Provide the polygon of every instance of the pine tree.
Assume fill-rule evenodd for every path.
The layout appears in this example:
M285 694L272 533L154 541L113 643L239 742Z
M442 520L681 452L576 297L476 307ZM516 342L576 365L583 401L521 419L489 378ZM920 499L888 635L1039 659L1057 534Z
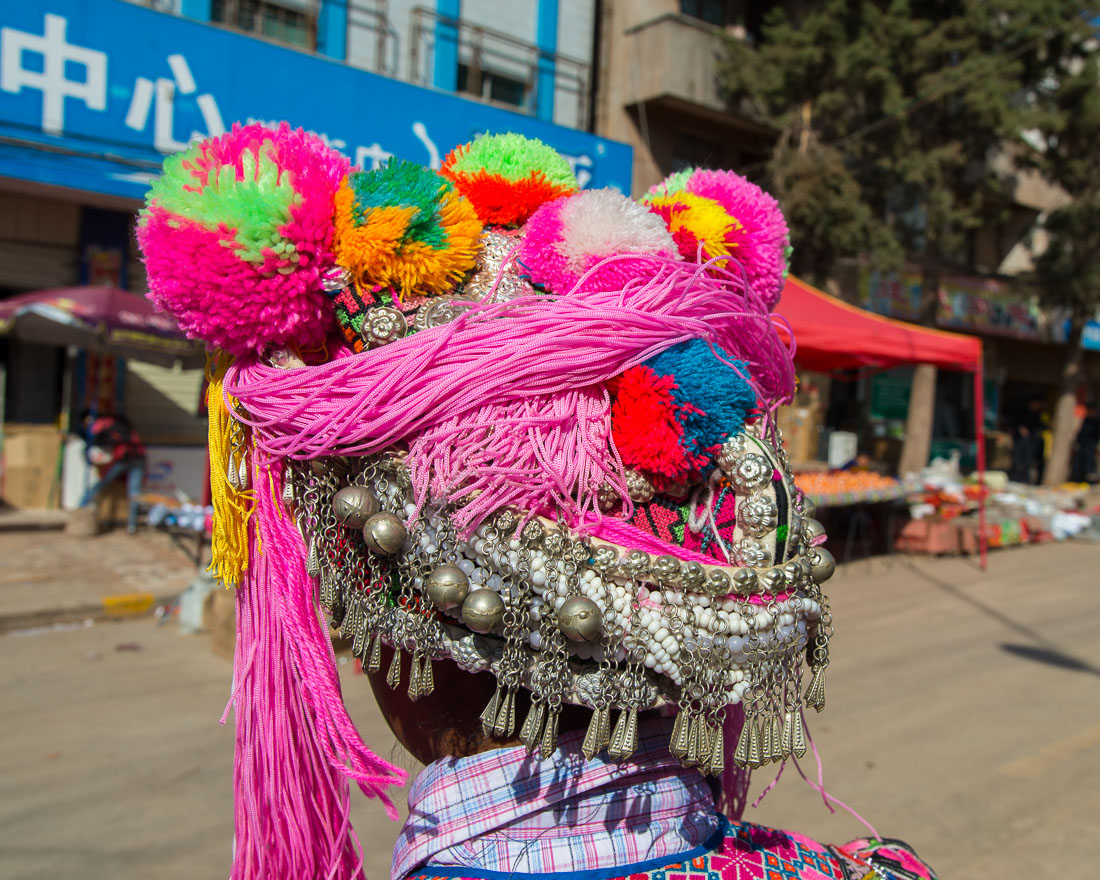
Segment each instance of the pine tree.
M1036 258L1032 278L1043 304L1069 315L1069 330L1060 392L1054 415L1052 451L1044 473L1044 482L1051 486L1066 481L1070 456L1077 427L1074 409L1077 390L1083 380L1081 340L1085 324L1100 308L1100 148L1100 56L1096 49L1095 24L1083 17L1062 34L1050 53L1051 73L1033 93L1038 127L1025 133L1025 144L1035 146L1025 154L1037 170L1069 196L1068 203L1050 212L1043 222L1046 242Z
M922 276L922 321L934 324L941 278L947 269L969 264L969 239L979 226L996 221L1011 204L1012 164L991 161L1029 125L1036 109L1024 99L1048 77L1057 40L1081 12L1082 3L1063 0L826 0L788 13L784 7L770 11L757 47L732 41L720 74L732 102L744 112L776 124L781 131L765 173L792 223L793 270L822 283L841 257L861 257L884 269L905 261L919 265ZM931 439L931 407L917 406L934 398L935 368L922 365L915 374L902 471L917 469L926 462Z

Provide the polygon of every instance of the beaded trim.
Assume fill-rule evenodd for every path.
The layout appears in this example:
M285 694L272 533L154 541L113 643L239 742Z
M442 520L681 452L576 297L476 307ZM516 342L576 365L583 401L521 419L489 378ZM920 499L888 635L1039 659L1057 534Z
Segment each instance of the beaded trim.
M669 749L686 764L715 775L724 769L723 720L727 706L741 703L747 716L734 761L750 768L806 752L802 705L820 710L824 704L824 673L832 629L828 603L819 586L832 572L832 558L818 543L821 529L795 488L780 440L772 445L755 431L728 440L718 464L738 493L738 522L734 535L734 566L708 565L571 535L551 520L502 509L462 541L443 509L417 511L401 455L291 462L284 501L292 507L308 548L307 569L318 580L320 601L367 670L378 670L383 642L397 649L386 675L391 687L401 686L400 651L413 655L407 693L414 700L433 691L432 660L451 659L468 672L491 671L499 687L481 717L486 735L509 737L516 731L515 694L521 686L532 693L532 708L519 733L531 751L549 755L555 747L558 715L564 703L588 706L594 714L582 748L589 757L605 750L613 760L630 757L637 741L637 713L663 704L680 707ZM809 666L810 682L803 693L804 664ZM620 711L612 729L611 710Z

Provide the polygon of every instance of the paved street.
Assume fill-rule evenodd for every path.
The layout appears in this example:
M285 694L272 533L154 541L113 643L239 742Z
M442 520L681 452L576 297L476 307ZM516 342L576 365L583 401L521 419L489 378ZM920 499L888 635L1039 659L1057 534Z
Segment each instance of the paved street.
M888 835L905 837L949 880L972 878L1094 880L1094 844L1100 801L1100 611L1094 598L1100 585L1100 546L1066 544L995 552L988 575L964 560L882 560L845 567L830 584L838 630L828 682L829 705L812 729L825 762L826 787ZM0 637L0 698L5 709L0 746L0 876L7 878L158 878L188 880L225 877L230 856L232 731L216 725L229 692L230 663L212 654L207 637L181 637L173 626L144 620ZM747 818L839 842L860 835L863 828L843 811L832 816L790 767L779 786ZM370 880L385 878L395 827L356 793L355 821L366 848ZM347 700L372 745L413 769L373 710L368 688L349 663L343 667ZM753 787L762 789L772 776L760 772Z

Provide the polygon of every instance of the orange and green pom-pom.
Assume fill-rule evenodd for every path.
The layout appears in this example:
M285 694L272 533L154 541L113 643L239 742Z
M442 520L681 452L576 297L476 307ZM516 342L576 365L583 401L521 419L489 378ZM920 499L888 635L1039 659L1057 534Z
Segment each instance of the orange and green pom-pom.
M335 250L338 263L350 271L357 283L363 286L393 286L401 293L440 294L452 288L475 263L482 226L472 205L457 192L452 184L435 172L412 162L393 160L387 166L368 172L351 172L336 195Z
M482 135L470 143L458 147L447 156L441 171L474 206L483 224L499 226L517 226L523 224L538 207L545 203L579 190L569 162L553 149L539 140L512 133L497 135Z

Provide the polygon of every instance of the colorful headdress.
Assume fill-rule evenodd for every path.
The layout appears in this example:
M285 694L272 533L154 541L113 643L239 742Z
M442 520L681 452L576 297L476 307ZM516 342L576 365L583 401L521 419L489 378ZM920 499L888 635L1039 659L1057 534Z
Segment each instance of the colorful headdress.
M497 676L497 691L481 715L486 736L519 735L532 751L553 751L561 705L576 703L593 710L582 751L624 760L635 750L638 713L661 706L678 713L669 749L686 764L717 776L802 754L806 747L803 707L822 708L831 624L821 584L833 571L821 528L794 482L773 414L794 390L791 358L764 301L748 286L764 269L735 265L743 251L686 259L658 214L610 190L568 194L538 206L520 229L484 233L474 255L463 160L485 147L459 148L444 179L401 162L371 174L350 173L303 134L252 128L248 139L282 168L326 168L325 185L287 203L271 199L271 218L225 210L216 198L173 224L163 181L155 185L141 239L159 303L181 319L201 294L212 313L250 315L271 303L267 288L195 273L194 229L211 234L236 261L247 229L285 228L283 214L310 209L312 239L325 244L282 278L311 303L335 302L337 319L294 340L285 328L236 334L231 322L180 321L188 332L238 356L219 359L210 396L216 571L239 588L236 687L238 819L234 877L355 874L355 842L346 822L349 778L378 798L404 775L365 747L341 704L326 623L343 632L367 669L378 669L383 642L395 648L387 679L415 699L434 689L433 663L446 660ZM238 161L239 131L196 147L225 193L258 179L253 160ZM755 205L744 188L731 214L756 236L774 203ZM330 330L327 358L301 350ZM516 719L518 690L531 691L531 713ZM402 682L401 653L411 654L411 674Z

